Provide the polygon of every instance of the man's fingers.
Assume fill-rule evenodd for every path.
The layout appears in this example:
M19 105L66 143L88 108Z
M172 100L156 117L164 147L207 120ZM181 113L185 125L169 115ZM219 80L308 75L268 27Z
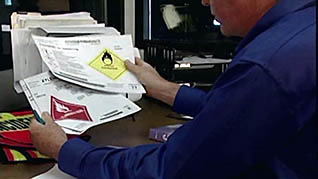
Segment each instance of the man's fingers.
M129 61L130 60L126 60L125 63L126 66L129 71L135 74L136 73L138 72L138 66L137 66Z
M42 119L45 120L46 123L53 123L53 119L52 118L48 112L43 112L42 115Z
M43 114L42 112L42 117L41 117L45 122L45 124L41 124L35 117L31 119L30 124L30 128L44 127L44 125L51 123L53 123L53 119L52 118L48 112L44 112Z
M31 129L39 127L41 124L38 122L37 121L35 118L36 117L33 117L30 122L30 124L29 128Z
M144 61L138 58L135 58L135 61L136 65L140 66L144 64Z

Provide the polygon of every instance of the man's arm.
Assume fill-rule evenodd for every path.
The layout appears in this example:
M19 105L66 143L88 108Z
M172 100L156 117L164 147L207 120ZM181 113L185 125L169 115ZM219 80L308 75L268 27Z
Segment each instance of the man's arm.
M215 90L208 98L207 103L193 121L187 123L170 136L167 142L163 144L147 145L124 149L97 148L78 140L71 140L64 144L60 152L59 165L64 171L83 178L162 178L166 179L179 178L225 178L237 175L247 170L258 163L266 163L280 148L288 138L296 132L296 121L292 120L290 110L282 97L282 93L273 80L258 67L248 65L244 65L237 68L243 70L245 74L240 74L241 70L234 70L236 74L225 76L222 80L230 80Z
M205 97L206 93L201 90L184 86L181 87L179 84L173 83L166 80L161 77L156 70L147 63L140 59L136 58L136 64L132 64L127 60L125 63L128 70L134 73L141 83L145 85L147 91L147 95L148 95L164 102L172 106L174 106L174 110L180 113L195 116L199 111L205 102Z
M293 118L292 112L285 100L286 96L272 79L260 68L254 65L245 64L233 69L220 79L219 86L212 91L206 98L207 103L194 120L185 124L171 135L165 144L145 145L126 149L98 148L78 139L73 139L65 143L59 152L59 165L62 170L75 176L83 178L162 178L166 179L175 178L228 178L239 174L260 163L266 163L284 145L288 138L296 133L298 127L296 122ZM39 148L41 152L49 149Z

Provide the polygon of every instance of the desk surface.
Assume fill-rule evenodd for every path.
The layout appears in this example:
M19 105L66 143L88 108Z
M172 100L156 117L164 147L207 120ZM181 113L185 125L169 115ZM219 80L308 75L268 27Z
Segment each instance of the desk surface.
M168 118L167 115L172 112L170 108L151 99L147 98L142 98L144 99L136 103L143 109L140 112L134 115L134 119L131 117L129 117L101 125L95 127L90 129L86 133L92 137L90 142L98 146L112 145L119 146L125 146L129 147L138 145L143 144L156 143L148 139L149 129L152 128L170 124L182 123L182 121L176 119ZM55 163L43 163L37 164L21 163L19 164L0 164L0 178L9 179L23 179L32 177L45 171L52 167Z

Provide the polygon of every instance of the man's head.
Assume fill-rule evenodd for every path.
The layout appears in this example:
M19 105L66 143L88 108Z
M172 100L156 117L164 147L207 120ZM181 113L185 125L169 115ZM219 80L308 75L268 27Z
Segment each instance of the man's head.
M202 4L205 6L210 6L211 12L221 24L221 30L224 35L229 36L238 36L242 37L246 35L251 29L269 9L270 9L280 0L202 0Z

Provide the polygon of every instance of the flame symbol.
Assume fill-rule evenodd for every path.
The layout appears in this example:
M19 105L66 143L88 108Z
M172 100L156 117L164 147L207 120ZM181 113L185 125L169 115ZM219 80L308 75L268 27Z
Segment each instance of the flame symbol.
M102 57L102 60L104 64L108 66L112 64L113 62L113 60L111 54L107 51L106 50Z
M71 111L70 109L62 104L60 104L55 101L56 108L58 112L65 113L67 113Z

